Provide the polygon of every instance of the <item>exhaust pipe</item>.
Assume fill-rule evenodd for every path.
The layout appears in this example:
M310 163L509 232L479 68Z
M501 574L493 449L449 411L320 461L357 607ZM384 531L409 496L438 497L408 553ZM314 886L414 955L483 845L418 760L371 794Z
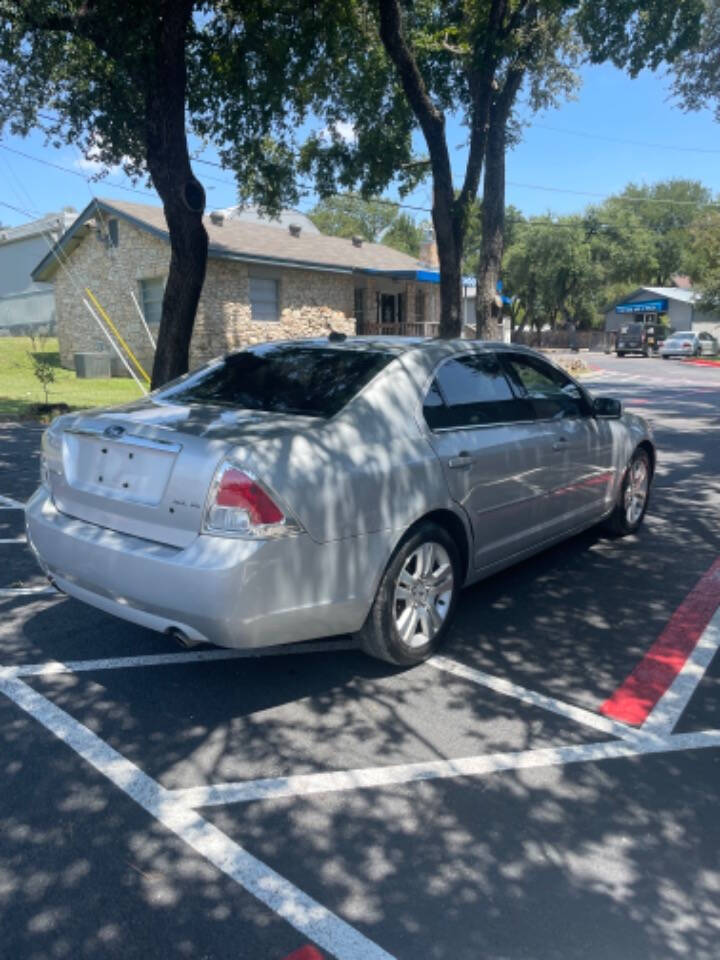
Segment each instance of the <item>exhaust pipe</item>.
M188 637L178 628L169 628L166 632L169 636L173 637L183 649L189 650L202 645L200 641L193 640Z

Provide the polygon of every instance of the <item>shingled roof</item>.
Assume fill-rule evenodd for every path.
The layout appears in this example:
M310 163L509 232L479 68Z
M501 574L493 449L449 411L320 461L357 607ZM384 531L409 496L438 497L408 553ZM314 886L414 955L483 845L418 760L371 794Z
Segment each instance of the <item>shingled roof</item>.
M282 266L346 273L356 272L414 276L425 270L417 259L387 246L364 241L358 247L352 240L313 233L293 236L287 228L229 219L216 223L210 216L202 218L209 236L209 257ZM123 219L167 241L169 234L162 207L103 199L96 199L88 206L59 240L53 252L49 253L32 272L35 280L51 280L58 267L57 253L69 253L82 239L85 233L82 227L98 214ZM435 278L425 274L422 279L430 280Z

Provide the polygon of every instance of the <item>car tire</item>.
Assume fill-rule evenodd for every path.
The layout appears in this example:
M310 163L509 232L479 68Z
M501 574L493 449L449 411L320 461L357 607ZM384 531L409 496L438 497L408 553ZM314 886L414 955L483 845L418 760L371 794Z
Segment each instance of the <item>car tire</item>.
M617 351L617 356L618 358L622 358L625 357L625 353L620 351Z
M625 472L614 510L604 523L605 528L612 537L622 537L634 533L639 527L646 513L649 500L652 471L649 454L644 448L639 447L635 451Z
M390 560L379 585L371 610L358 636L362 650L371 656L399 666L411 666L425 661L443 642L455 609L462 581L462 567L458 547L445 528L429 521L416 528L399 544ZM447 575L438 581L438 575L446 568Z

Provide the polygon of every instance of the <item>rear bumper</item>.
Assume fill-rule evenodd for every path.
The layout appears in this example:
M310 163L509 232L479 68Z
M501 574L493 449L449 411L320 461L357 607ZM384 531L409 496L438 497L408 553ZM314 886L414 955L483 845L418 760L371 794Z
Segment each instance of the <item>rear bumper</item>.
M41 487L26 505L27 537L44 571L63 592L114 615L157 631L179 630L191 639L237 648L266 646L359 630L367 616L378 580L392 548L388 532L319 545L306 534L279 540L252 541L199 535L188 548L179 549L133 537L69 517L57 511L47 490Z
M663 347L660 351L660 356L675 357L694 357L694 352L692 348L687 348L667 349Z

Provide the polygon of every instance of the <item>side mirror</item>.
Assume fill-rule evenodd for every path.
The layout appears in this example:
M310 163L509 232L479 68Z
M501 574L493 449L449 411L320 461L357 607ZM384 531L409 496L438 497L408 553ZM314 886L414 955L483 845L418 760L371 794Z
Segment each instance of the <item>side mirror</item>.
M623 411L622 402L615 398L602 396L593 398L593 414L596 418L611 419L618 419L622 417Z

